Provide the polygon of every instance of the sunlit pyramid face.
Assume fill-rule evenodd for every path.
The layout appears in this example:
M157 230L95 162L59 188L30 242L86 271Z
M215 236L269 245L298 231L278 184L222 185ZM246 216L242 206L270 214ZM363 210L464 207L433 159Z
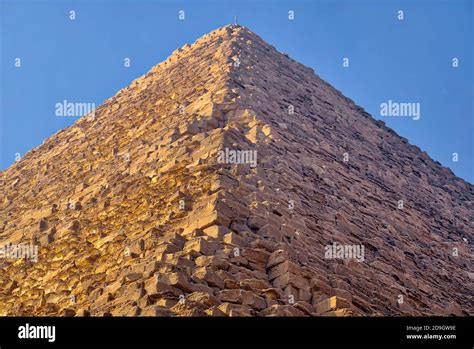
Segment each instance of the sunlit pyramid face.
M20 157L0 175L0 315L113 316L379 316L473 315L468 278L473 278L466 266L472 232L469 219L472 215L473 187L353 102L289 54L280 52L235 18L233 22L183 46L101 104L61 96L50 110L58 118L78 118L74 123L45 139L43 143ZM380 117L421 126L431 111L418 99L390 97L380 99ZM142 57L121 56L118 65L129 73ZM358 61L346 56L337 65L346 74ZM295 25L303 13L288 11L288 21ZM188 21L190 13L182 9L177 20ZM84 13L76 12L72 21L79 25ZM407 20L399 12L393 21ZM364 87L376 93L377 85Z

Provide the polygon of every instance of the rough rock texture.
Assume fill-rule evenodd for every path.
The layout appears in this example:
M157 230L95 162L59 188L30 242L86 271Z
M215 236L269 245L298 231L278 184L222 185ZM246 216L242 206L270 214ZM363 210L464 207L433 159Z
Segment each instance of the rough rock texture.
M0 315L129 316L224 316L473 315L471 251L473 188L371 116L314 74L312 70L280 53L246 28L234 25L221 28L180 49L99 107L94 117L84 116L74 125L55 134L0 175L0 244L35 244L39 246L38 262L0 258ZM364 260L325 258L325 246L335 243L365 246ZM257 150L258 165L218 163L219 149Z

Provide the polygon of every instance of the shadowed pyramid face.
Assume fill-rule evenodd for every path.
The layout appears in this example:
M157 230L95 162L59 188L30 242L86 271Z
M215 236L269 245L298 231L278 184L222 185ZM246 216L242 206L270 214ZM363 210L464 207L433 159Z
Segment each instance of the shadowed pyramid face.
M0 190L4 194L0 206L0 311L5 315L217 315L473 315L469 297L467 261L469 230L469 202L473 202L473 188L393 132L318 77L311 70L279 52L245 27L230 25L217 30L180 49L69 128L55 134L0 175Z

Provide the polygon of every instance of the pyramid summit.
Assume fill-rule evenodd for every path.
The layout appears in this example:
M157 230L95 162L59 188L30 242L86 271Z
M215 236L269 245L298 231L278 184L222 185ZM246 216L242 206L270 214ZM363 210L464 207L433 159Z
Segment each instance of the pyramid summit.
M186 45L96 108L94 115L81 117L75 124L55 134L0 174L0 190L4 194L0 204L0 312L4 315L115 316L230 316L473 315L474 311L470 297L473 275L469 270L473 186L459 178L369 114L301 64L278 51L244 26L228 25L202 37L191 45ZM6 250L26 250L25 246L37 247L36 259L12 257Z

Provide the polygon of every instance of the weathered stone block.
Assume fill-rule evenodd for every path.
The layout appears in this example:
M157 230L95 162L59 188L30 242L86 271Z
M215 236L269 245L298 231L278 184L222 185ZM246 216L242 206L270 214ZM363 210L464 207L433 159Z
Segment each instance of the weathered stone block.
M287 251L283 250L278 250L274 252L269 256L266 267L269 268L271 268L289 259L289 257Z
M350 308L351 304L346 300L345 299L334 296L333 296L316 304L315 309L316 312L320 314L324 314L324 313L338 309L345 308Z
M221 278L216 275L216 273L209 268L207 267L200 267L202 268L197 268L193 273L193 278L197 278L196 279L205 281L209 286L214 287L218 287L219 289L223 289L224 287L224 282Z
M272 283L274 287L283 288L284 288L289 285L293 285L299 288L304 289L309 286L309 284L306 279L302 278L301 276L286 272L273 280Z
M159 278L160 281L171 286L173 286L186 292L193 292L193 289L190 284L188 278L187 274L183 272L174 272L176 273L171 273L160 275Z
M270 281L288 272L297 275L301 273L300 268L298 265L292 262L287 260L271 268L268 273L268 277Z
M227 244L240 247L245 246L244 240L239 236L236 234L232 232L225 234L223 238L223 242Z
M228 227L230 223L230 219L219 213L215 211L210 214L201 218L199 218L196 228L201 229L205 229L213 225Z
M166 317L173 316L173 314L169 309L159 306L155 305L151 305L141 310L141 316L150 317Z
M217 248L217 244L208 241L201 237L197 237L187 242L184 247L184 251L187 252L194 251L201 254L208 256L213 255Z
M154 276L145 281L145 287L146 293L150 296L159 296L163 294L168 292L173 293L175 293L175 289L168 284L163 282L159 280L159 276L158 275L154 275Z
M244 279L240 281L240 287L244 289L251 290L259 290L271 288L271 284L268 282L264 280L256 279Z
M231 230L228 228L223 226L213 225L209 227L204 229L204 234L210 237L217 239L222 237L226 234L231 233Z

